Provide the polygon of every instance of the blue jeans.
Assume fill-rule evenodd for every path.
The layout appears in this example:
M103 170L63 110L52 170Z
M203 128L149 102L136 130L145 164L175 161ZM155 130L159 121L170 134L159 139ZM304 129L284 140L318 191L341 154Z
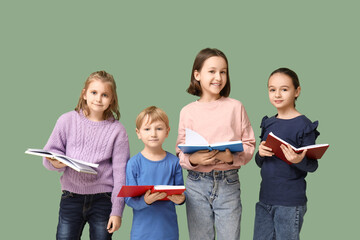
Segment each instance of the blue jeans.
M303 223L303 219L307 209L306 205L302 206L296 206L292 207L273 205L268 205L261 202L256 203L256 213L255 220L254 233L253 240L299 240L299 236L301 228Z
M218 240L231 240L240 239L240 225L242 209L240 195L240 185L238 173L238 170L221 171L212 171L208 173L191 171L189 169L186 184L186 192L187 196L186 203L187 219L188 223L189 235L191 240L211 240L215 239L215 231Z
M77 240L81 239L82 231L87 221L89 223L90 239L99 240L111 239L112 234L109 234L107 230L107 226L112 206L111 199L111 193L104 193L84 195L72 193L67 191L63 191L60 204L59 217L59 222L58 222L56 238L58 240Z

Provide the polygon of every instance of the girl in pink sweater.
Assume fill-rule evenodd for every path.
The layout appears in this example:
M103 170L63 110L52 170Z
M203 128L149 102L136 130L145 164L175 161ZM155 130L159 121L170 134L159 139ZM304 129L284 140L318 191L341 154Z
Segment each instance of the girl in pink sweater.
M242 140L244 152L231 153L228 149L222 152L216 151L199 151L192 154L185 154L177 147L177 152L182 167L188 170L188 175L186 183L187 194L186 207L190 239L215 239L215 231L219 240L240 239L240 223L242 209L240 195L240 184L238 174L238 169L249 162L253 155L255 147L255 137L249 120L243 105L239 101L229 98L230 88L230 82L227 57L220 50L207 48L200 51L196 57L193 66L190 86L186 91L201 98L185 106L180 113L177 144L185 144L185 129L187 128L195 131L204 137L209 144L220 142Z
M96 175L78 172L56 160L44 159L43 164L47 169L63 173L60 180L62 190L56 239L80 239L85 224L89 222L90 239L102 240L111 238L113 232L119 229L124 206L124 199L116 197L121 187L125 182L125 172L126 164L129 158L129 145L126 130L118 120L120 116L116 91L116 85L112 75L104 71L99 71L91 74L86 81L81 93L78 104L75 110L64 114L59 118L49 139L44 149L88 162L99 164Z

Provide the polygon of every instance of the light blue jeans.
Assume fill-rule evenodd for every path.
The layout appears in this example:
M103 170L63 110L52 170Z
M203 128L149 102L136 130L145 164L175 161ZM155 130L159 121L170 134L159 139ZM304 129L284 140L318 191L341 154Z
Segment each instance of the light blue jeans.
M188 170L188 175L186 183L186 194L187 192L186 206L189 235L191 240L211 240L215 239L215 231L218 240L236 240L240 239L240 225L242 209L240 195L240 185L238 173L238 170L221 171L212 171L208 173L192 171Z
M256 213L255 220L254 233L253 240L300 240L299 236L301 228L303 223L303 219L307 209L306 205L302 206L298 206L290 207L274 205L268 205L261 202L256 203Z

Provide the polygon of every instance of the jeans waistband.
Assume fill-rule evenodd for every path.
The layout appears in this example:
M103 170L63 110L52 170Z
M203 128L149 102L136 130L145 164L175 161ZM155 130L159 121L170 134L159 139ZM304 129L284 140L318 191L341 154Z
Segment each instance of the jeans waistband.
M214 179L223 179L233 174L237 174L238 173L238 169L232 169L230 170L221 171L217 170L213 170L209 172L201 172L190 170L188 170L188 173L194 175L198 175L202 177L206 177Z
M107 194L111 196L112 193L111 192L107 192L92 194L80 194L71 192L66 190L62 190L63 195L65 193L67 193L71 196L85 196L96 195Z

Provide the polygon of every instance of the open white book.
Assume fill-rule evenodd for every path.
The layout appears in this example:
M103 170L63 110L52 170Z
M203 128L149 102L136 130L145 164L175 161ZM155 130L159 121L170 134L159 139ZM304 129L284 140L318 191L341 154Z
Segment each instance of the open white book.
M179 144L178 146L182 152L187 153L192 153L201 150L211 150L209 151L215 150L224 151L228 149L232 152L242 152L243 150L243 146L242 141L238 141L220 142L212 144L209 144L201 135L194 131L190 129L186 128L186 131L185 144Z
M63 163L73 169L79 172L87 173L92 174L97 174L97 172L92 168L97 168L99 164L90 163L83 161L71 158L67 156L58 154L48 151L41 149L28 149L24 152L27 154L33 155L55 159Z

